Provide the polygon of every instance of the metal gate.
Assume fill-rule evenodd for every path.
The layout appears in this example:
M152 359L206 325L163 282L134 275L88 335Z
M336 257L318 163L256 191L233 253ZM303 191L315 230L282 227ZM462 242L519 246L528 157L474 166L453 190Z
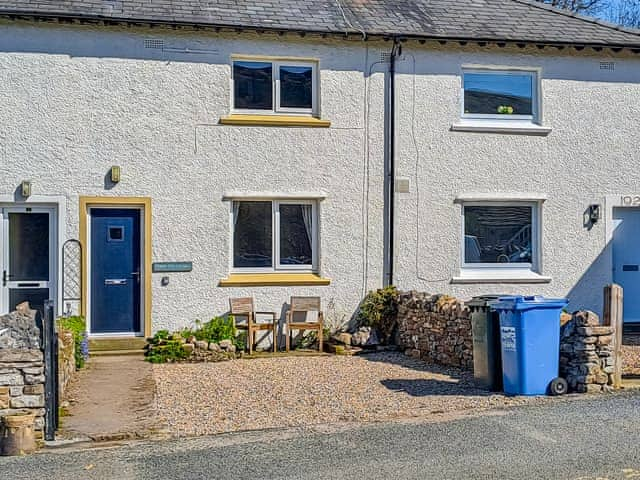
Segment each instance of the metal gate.
M44 308L44 317L42 320L42 347L44 355L45 371L45 425L44 436L45 440L54 440L56 431L59 423L59 399L58 376L58 339L56 330L54 304L53 300L46 300Z

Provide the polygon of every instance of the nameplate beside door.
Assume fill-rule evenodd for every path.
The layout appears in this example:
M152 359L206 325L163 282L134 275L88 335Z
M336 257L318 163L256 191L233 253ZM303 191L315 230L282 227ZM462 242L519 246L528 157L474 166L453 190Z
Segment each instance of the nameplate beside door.
M181 272L192 272L192 262L154 262L152 265L152 269L153 273L158 273Z

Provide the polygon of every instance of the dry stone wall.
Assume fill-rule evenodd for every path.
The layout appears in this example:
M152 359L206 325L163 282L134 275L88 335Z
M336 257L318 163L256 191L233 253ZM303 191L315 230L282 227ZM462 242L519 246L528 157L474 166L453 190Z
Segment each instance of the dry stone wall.
M45 382L43 353L40 349L40 333L35 321L36 311L30 310L28 304L22 304L17 307L17 311L0 317L0 417L28 410L36 414L35 427L40 437L44 427L45 402L44 387Z
M58 340L58 384L59 398L64 399L68 384L72 378L76 371L75 356L75 345L72 331L61 329L57 332Z
M405 349L406 354L432 363L469 369L473 368L471 320L469 309L460 301L454 298L443 295L430 295L426 293L412 291L400 293L398 300L398 337L400 347Z
M606 391L610 389L613 384L614 364L614 329L610 326L601 326L598 316L594 313L589 311L579 311L574 313L570 321L564 324L561 329L560 362L560 375L566 379L569 385L570 391L581 393L588 393Z

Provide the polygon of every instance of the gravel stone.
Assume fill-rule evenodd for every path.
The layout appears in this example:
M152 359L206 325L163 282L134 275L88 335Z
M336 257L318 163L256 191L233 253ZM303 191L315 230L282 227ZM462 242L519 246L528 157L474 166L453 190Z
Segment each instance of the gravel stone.
M623 337L623 344L621 349L621 353L623 364L623 375L631 375L636 376L640 375L640 336L636 335Z
M402 418L419 418L465 410L480 410L521 404L549 401L543 397L508 397L483 390L474 384L471 373L452 368L430 365L394 351L360 356L296 356L239 360L233 362L153 365L153 372L156 384L156 411L160 420L174 434L179 436L212 434L235 431L347 422L373 422Z

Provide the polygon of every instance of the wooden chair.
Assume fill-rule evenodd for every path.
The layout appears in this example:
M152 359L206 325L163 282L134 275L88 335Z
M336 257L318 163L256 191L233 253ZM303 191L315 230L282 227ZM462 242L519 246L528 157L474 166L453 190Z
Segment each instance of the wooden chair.
M318 348L321 353L323 350L323 313L321 310L321 301L320 297L291 297L290 307L286 314L286 352L290 351L291 330L312 330L317 331L318 339ZM308 312L317 312L317 317L315 321L307 321ZM296 321L295 317L296 313L300 314L304 314L304 321Z
M249 354L253 354L253 347L255 343L255 333L259 331L270 330L273 332L273 351L277 352L277 324L276 313L272 312L261 312L255 311L254 300L250 297L245 298L230 298L230 313L234 319L234 324L236 329L247 330L247 340L249 347ZM256 315L270 315L272 319L271 323L256 323ZM235 317L247 317L247 324L238 324Z

